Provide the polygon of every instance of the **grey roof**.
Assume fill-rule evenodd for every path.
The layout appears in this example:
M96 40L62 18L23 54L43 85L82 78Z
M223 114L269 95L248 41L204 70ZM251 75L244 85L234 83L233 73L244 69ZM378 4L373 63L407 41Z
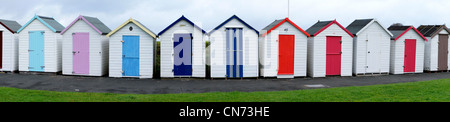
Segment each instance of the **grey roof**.
M278 24L284 20L285 19L279 19L281 20L276 20L261 30L269 30L274 27Z
M50 26L56 30L57 33L58 31L58 33L65 29L65 27L58 22L53 18L52 17L38 16L38 17L44 21Z
M18 22L10 20L6 20L0 19L0 23L3 23L1 24L5 26L10 29L12 29L10 30L14 32L12 33L15 33L22 27Z
M85 16L82 17L84 18L96 28L104 35L109 34L107 33L111 32L111 29L109 28L97 18L93 17Z
M440 31L444 29L445 30L450 33L450 29L449 31L448 28L444 25L420 25L417 29L423 36L428 37L432 37L439 33Z
M356 20L351 23L351 24L346 27L347 30L354 35L356 35L356 33L357 33L363 28L372 21L374 20L372 19L359 19L361 20Z
M305 31L310 34L312 35L310 36L316 36L313 34L315 34L320 30L326 26L330 23L334 21L319 21Z
M412 26L397 26L391 25L388 29L393 35L393 39L397 38L399 36L406 30Z

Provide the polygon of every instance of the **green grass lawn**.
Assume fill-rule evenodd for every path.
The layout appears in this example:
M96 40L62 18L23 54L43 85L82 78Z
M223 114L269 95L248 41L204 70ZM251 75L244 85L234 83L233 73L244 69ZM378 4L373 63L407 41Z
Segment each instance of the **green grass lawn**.
M416 82L369 86L349 87L332 88L288 91L260 92L215 92L211 93L183 94L151 94L147 95L135 94L92 93L60 92L36 90L27 90L14 88L0 87L0 101L3 102L398 102L450 102L450 79L437 80Z

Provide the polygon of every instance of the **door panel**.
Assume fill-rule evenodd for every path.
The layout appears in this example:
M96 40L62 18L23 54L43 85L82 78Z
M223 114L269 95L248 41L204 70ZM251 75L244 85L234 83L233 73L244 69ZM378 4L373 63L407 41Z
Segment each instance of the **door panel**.
M140 37L138 36L125 36L125 35L121 38L123 38L122 51L122 71L123 71L122 75L125 76L139 76L139 53L139 43Z
M89 33L74 33L72 34L73 40L73 52L72 50L73 58L73 73L76 74L89 74Z
M294 45L295 35L279 35L279 48L278 56L279 54L278 61L278 75L293 75L294 73L294 49L295 43Z
M416 40L414 39L405 39L405 48L404 65L404 72L415 72L416 53Z
M326 39L326 75L340 75L341 73L341 37L339 36L327 36Z
M192 76L192 40L193 38L191 33L187 34L174 34L174 39L173 37L174 43L174 75L177 76Z
M438 70L442 71L447 70L448 70L448 35L439 35L439 40L438 57Z
M44 31L29 31L29 71L44 71L45 67L44 66Z
M379 64L380 60L380 52L381 54L379 47L381 40L380 41L381 34L379 33L374 33L376 34L372 34L368 35L368 40L366 40L367 47L366 56L366 73L373 73L380 72L380 68Z
M234 78L243 77L243 37L242 28L227 28L226 31L226 43L227 43L226 47L227 65L226 69L227 77Z

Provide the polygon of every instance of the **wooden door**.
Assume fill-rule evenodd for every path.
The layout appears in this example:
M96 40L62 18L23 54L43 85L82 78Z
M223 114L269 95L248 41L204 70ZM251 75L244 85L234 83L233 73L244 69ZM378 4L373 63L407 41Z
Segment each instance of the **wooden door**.
M341 42L341 37L339 36L327 36L326 39L326 75L340 75L341 73Z
M243 29L241 28L227 28L226 31L226 69L226 73L227 77L234 78L244 77L243 76Z
M89 74L89 33L74 33L72 34L73 40L73 52L72 50L73 56L73 74Z
M294 45L295 35L279 35L279 45L278 50L279 48L278 57L278 75L293 75L294 73L294 51L295 43Z
M438 70L443 71L449 70L448 69L448 40L449 36L447 35L439 35L439 39L438 54Z
M405 39L405 48L404 65L404 72L415 72L416 53L416 39Z
M122 41L123 39L122 48L122 71L123 71L122 75L125 76L139 76L139 66L140 68L139 59L139 49L140 51L139 44L139 36L130 36L124 35Z
M174 75L177 76L192 76L192 42L193 38L191 33L187 33L189 34L174 34L174 39L173 37L174 43Z

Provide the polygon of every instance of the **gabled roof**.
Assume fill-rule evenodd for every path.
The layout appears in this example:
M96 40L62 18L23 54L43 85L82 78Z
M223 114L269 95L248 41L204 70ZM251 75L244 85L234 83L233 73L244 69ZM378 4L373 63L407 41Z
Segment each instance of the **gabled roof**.
M391 39L394 39L396 41L398 39L411 29L412 29L418 34L425 40L428 41L415 27L411 26L397 26L393 25L389 27L388 30L393 34L393 38Z
M354 21L351 24L346 27L347 30L355 36L358 35L364 30L370 26L367 25L370 25L374 23L376 23L381 26L381 28L392 37L393 36L391 32L382 26L377 20L373 19L358 19Z
M19 33L21 31L30 24L33 20L37 19L51 30L56 33L60 33L64 28L64 26L63 26L53 18L52 17L48 17L35 15L34 17L23 26L17 31Z
M296 28L303 33L308 37L310 37L310 35L305 31L298 26L294 23L288 18L284 18L286 19L276 20L264 28L262 29L267 31L261 36L263 37L268 34L273 30L277 28L283 24L283 23L288 22Z
M444 25L422 25L417 28L417 29L423 36L428 37L433 37L438 34L439 34L440 31L445 30L449 33L450 33L450 30Z
M18 22L10 20L6 20L0 19L0 24L10 31L11 33L15 33L22 27Z
M322 32L324 30L333 24L336 24L337 25L352 37L354 37L352 33L351 33L345 28L335 20L331 21L319 21L315 24L306 30L307 33L312 34L311 36L316 36Z
M228 19L220 24L220 25L215 28L211 31L208 33L211 34L223 26L227 23L234 19L238 20L240 22L250 29L253 30L259 35L259 32L244 21L237 16L235 15L234 15Z
M107 33L107 37L109 37L118 31L122 28L129 23L134 23L136 25L145 32L154 38L157 38L157 35L146 27L146 26L143 25L138 21L131 18L129 19L121 25L112 31L108 34Z
M97 18L85 16L79 15L81 16L79 16L68 26L61 32L61 34L65 33L71 26L79 20L83 20L84 21L96 31L100 34L103 35L104 35L108 34L111 30L103 23Z
M191 21L185 17L184 16L184 15L178 19L163 30L159 33L158 32L158 36L161 35L177 23L181 21L181 20L185 20L186 21L190 24L194 26L196 28L197 28L202 31L202 34L203 32L205 35L206 31L205 31L196 25Z

